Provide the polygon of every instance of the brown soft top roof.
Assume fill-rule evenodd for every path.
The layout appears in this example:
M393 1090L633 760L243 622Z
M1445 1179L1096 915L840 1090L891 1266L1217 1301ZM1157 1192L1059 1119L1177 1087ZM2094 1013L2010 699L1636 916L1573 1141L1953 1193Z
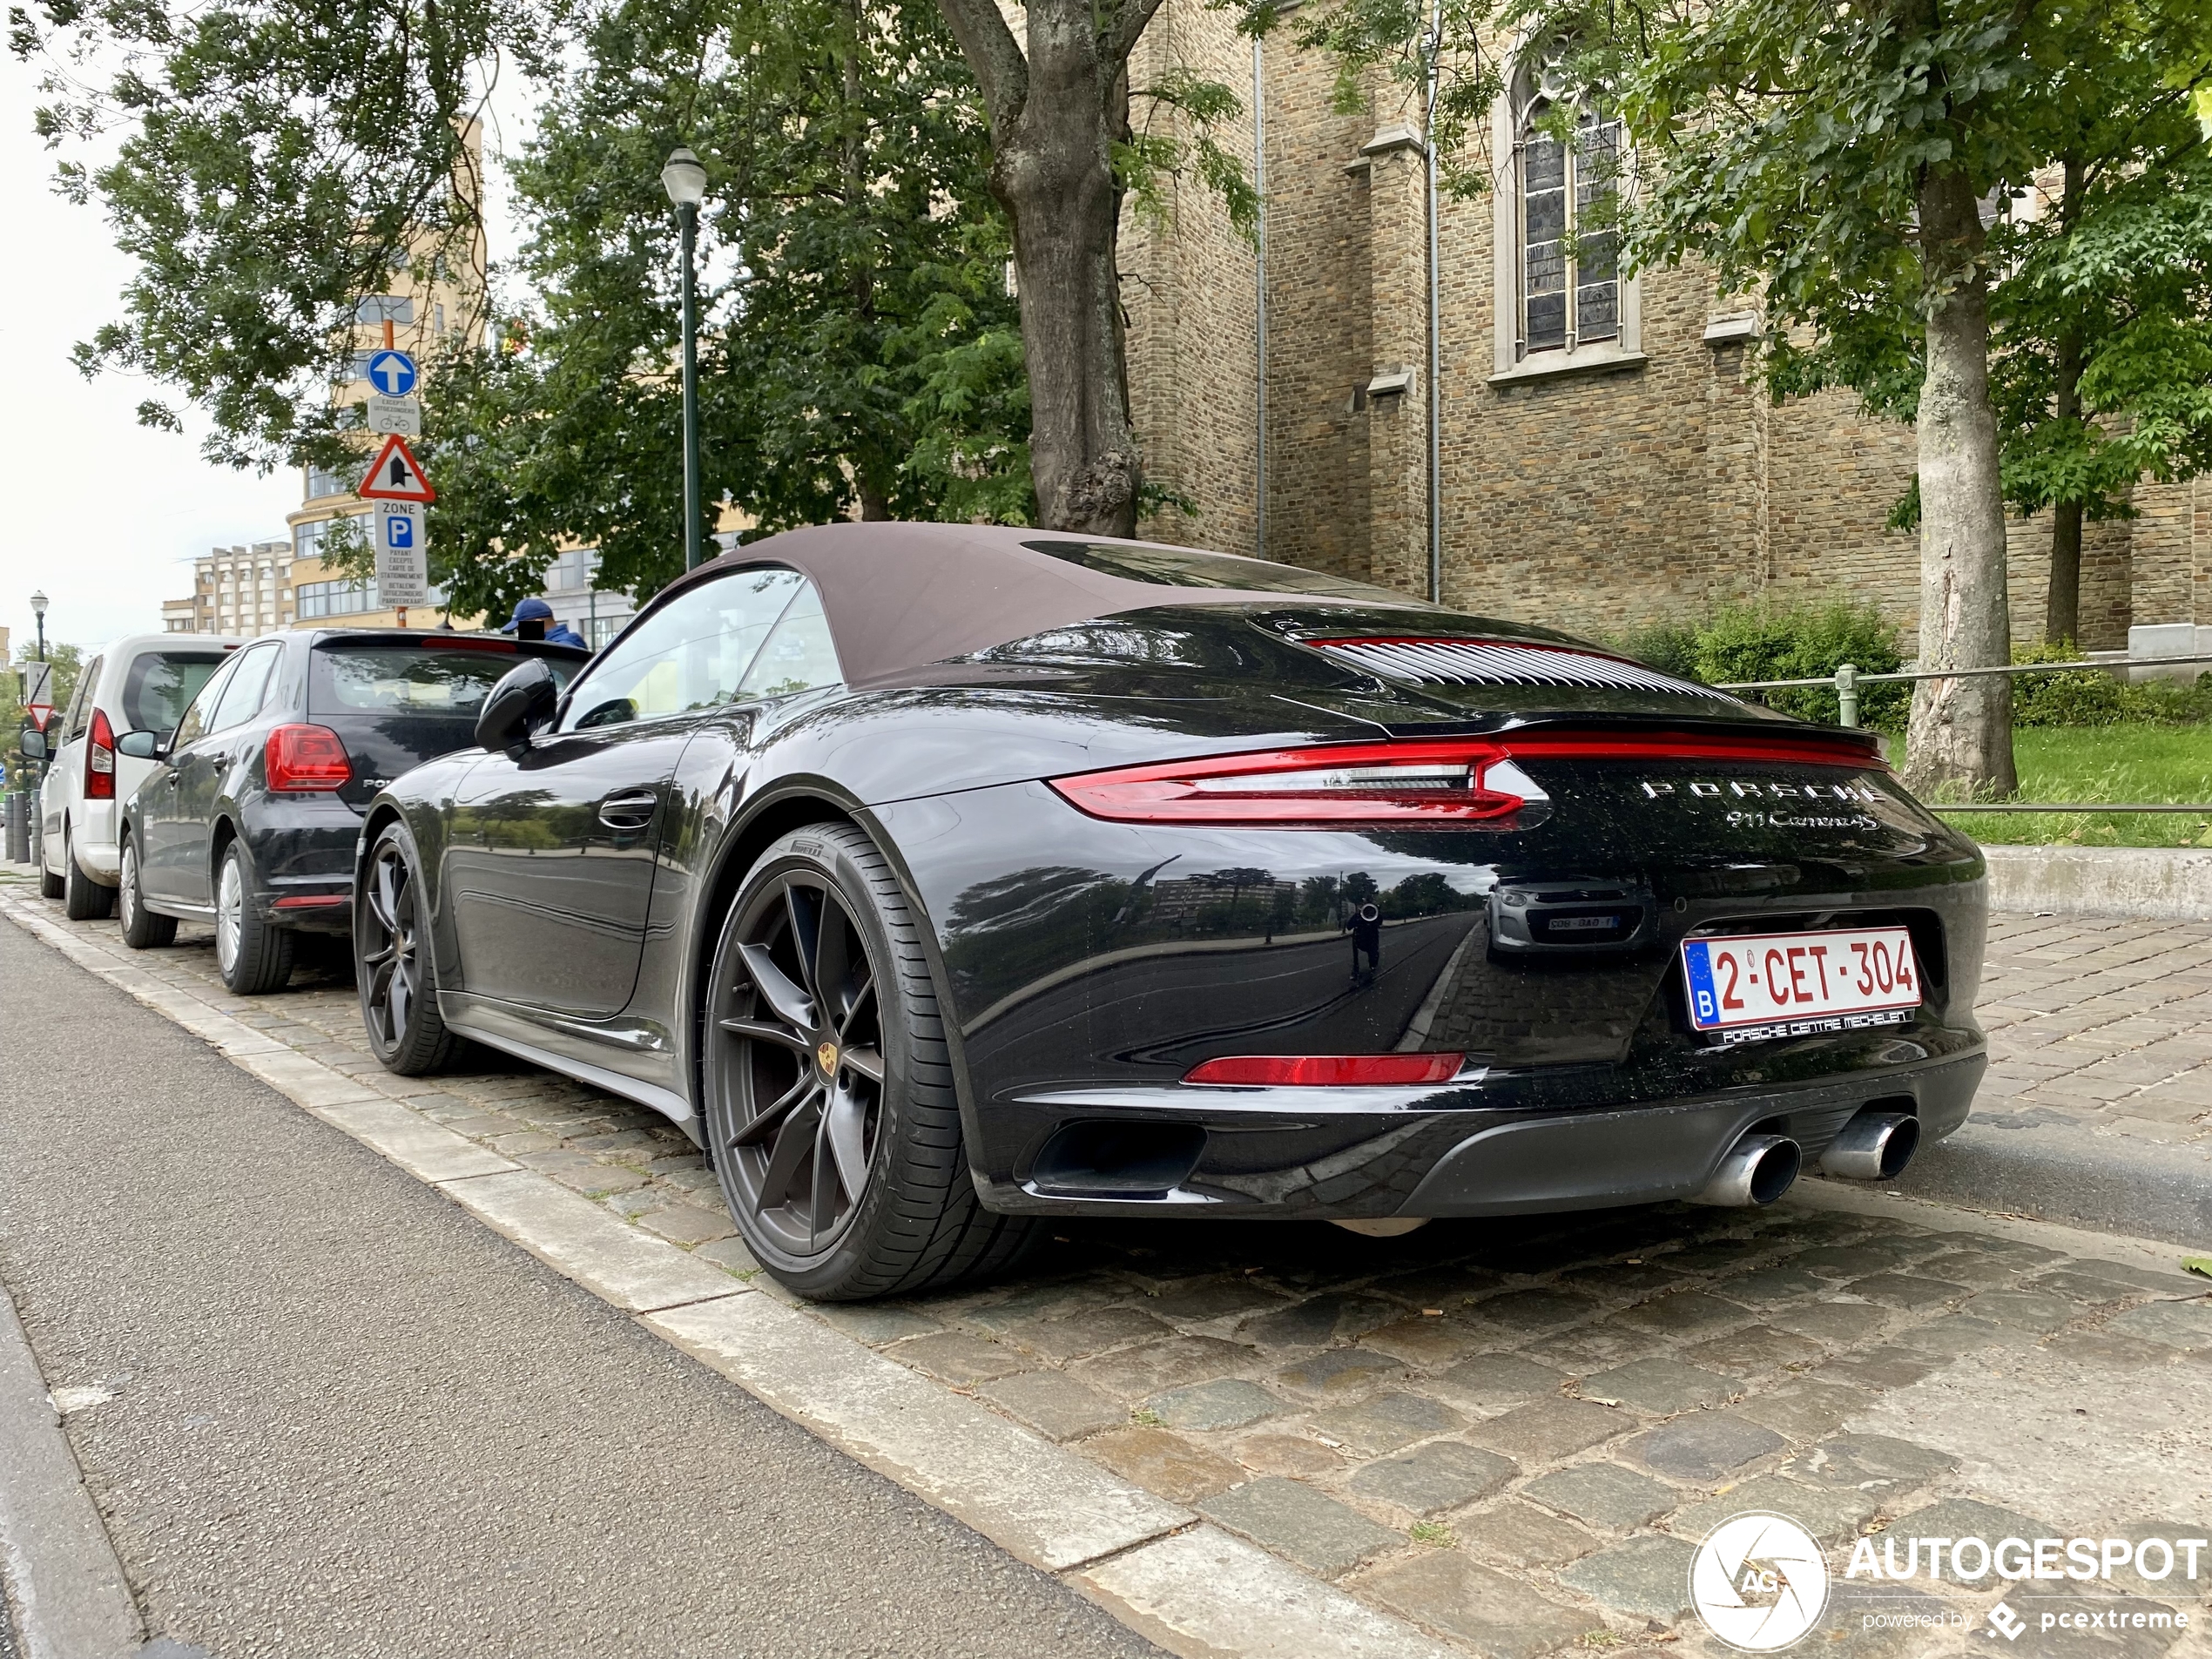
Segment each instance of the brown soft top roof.
M1060 626L1152 607L1315 602L1430 608L1405 595L1288 566L1175 546L1011 527L849 521L781 532L707 562L664 590L656 604L720 574L764 564L787 565L811 578L819 591L847 684L869 684ZM1174 565L1187 560L1235 580L1235 585L1184 585L1161 575L1147 581L1114 574L1103 566ZM1050 543L1061 552L1039 552L1031 543ZM1287 584L1272 585L1279 570Z

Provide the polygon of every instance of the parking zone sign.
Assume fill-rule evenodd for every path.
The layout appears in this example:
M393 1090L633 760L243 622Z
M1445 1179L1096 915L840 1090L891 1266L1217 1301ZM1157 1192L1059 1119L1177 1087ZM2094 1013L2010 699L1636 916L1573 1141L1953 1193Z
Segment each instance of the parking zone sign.
M375 503L376 566L380 603L392 607L428 604L428 567L423 510L418 503L380 501Z

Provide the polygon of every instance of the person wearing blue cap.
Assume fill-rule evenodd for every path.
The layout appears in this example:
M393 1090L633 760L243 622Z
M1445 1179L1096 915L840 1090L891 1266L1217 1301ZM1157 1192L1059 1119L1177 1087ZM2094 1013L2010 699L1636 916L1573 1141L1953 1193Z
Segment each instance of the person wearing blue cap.
M580 648L586 647L586 642L571 629L557 621L549 603L542 597L529 597L518 602L509 623L501 631L525 640L542 639L548 642Z

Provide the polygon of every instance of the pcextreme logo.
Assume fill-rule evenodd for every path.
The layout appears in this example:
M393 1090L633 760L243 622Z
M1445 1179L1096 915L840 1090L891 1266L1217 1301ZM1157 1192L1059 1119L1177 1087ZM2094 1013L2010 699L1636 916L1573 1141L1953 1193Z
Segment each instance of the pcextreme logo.
M1785 1517L1767 1512L1747 1512L1725 1520L1709 1534L1691 1562L1689 1590L1692 1604L1709 1629L1728 1646L1748 1653L1772 1653L1796 1642L1811 1629L1828 1603L1829 1575L1819 1544L1801 1525Z

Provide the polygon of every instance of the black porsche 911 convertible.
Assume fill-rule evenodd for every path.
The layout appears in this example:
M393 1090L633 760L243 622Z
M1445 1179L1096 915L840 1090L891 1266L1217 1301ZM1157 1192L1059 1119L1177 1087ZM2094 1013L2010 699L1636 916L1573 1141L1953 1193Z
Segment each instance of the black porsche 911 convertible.
M420 765L377 796L359 842L354 931L363 1009L377 1056L395 1071L434 1069L465 1036L664 1111L710 1153L745 1243L781 1281L813 1298L880 1296L1002 1268L1053 1215L1328 1219L1383 1233L1426 1219L1696 1200L1770 1203L1809 1162L1838 1175L1882 1178L1965 1120L1986 1058L1973 1015L1986 913L1979 852L1907 797L1864 733L1799 723L1548 631L1490 621L1301 569L1172 547L969 526L838 524L769 537L673 583L563 691L530 662L486 699L475 749Z

